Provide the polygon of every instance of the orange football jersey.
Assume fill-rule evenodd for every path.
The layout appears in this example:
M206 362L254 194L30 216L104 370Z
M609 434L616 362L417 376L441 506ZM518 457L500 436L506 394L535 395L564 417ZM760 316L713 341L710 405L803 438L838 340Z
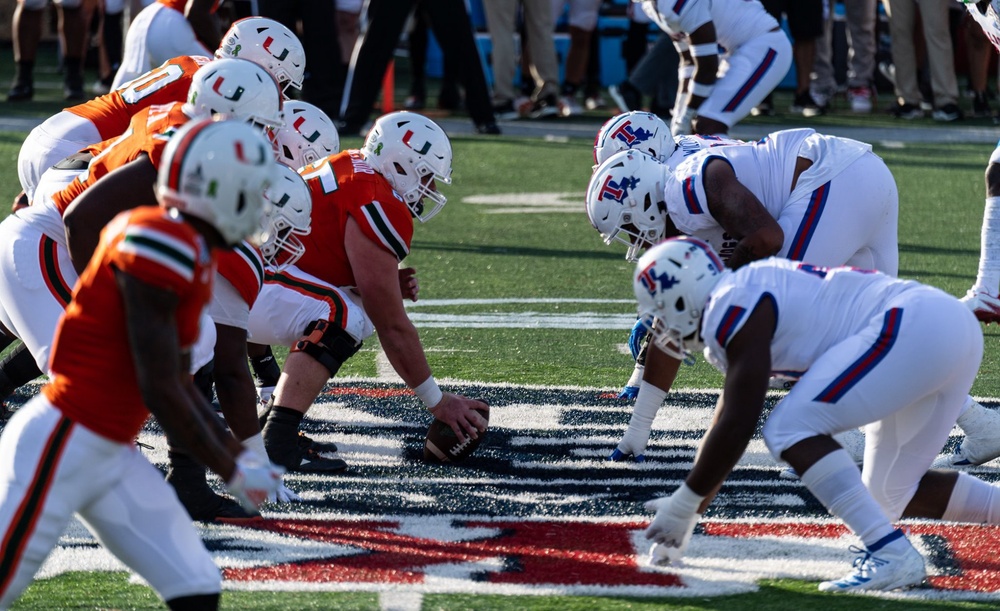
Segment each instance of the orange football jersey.
M177 296L176 320L179 344L183 348L190 347L198 337L200 316L211 295L215 264L212 252L201 235L175 212L159 207L141 207L120 213L103 231L100 244L74 289L73 297L57 327L50 364L52 379L43 389L46 397L68 417L105 437L124 443L132 442L149 414L138 386L125 319L126 313L115 275L116 269L154 287L170 291Z
M413 231L413 221L410 209L384 178L368 165L359 150L348 150L327 157L299 170L309 186L312 196L311 233L300 238L305 246L305 253L296 264L298 268L335 286L355 286L356 282L348 260L344 243L345 230L348 218L353 218L367 237L402 261L409 252Z
M184 104L179 102L166 105L151 106L137 113L130 122L127 130L116 138L93 145L87 148L94 156L88 164L88 168L63 189L52 196L53 201L61 214L64 214L69 205L85 190L108 173L137 159L145 153L155 167L159 167L160 159L165 146L176 129L192 119L183 110Z
M103 140L114 138L125 132L133 115L150 106L186 101L193 74L203 65L210 62L213 58L202 56L181 56L172 59L115 90L82 104L65 109L92 122L97 128Z
M244 240L231 250L222 250L217 253L217 265L218 273L230 283L239 293L248 306L252 308L261 290L264 276L264 261L259 250Z

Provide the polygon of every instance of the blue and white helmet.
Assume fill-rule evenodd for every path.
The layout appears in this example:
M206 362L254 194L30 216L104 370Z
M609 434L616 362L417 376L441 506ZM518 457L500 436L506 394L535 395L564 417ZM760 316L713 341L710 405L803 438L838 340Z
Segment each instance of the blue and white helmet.
M637 259L641 250L663 239L666 234L667 207L664 196L664 187L670 175L666 167L647 154L637 149L620 151L603 162L592 174L586 195L586 210L591 224L600 233L606 244L617 241L627 245L626 259L633 262Z
M663 162L673 153L677 146L671 134L669 126L655 114L641 111L631 111L614 116L604 124L599 131L595 140L594 151L595 169L618 151L633 149L647 153L658 161Z
M670 238L649 249L639 260L633 278L633 286L638 305L640 318L650 329L652 341L667 354L682 360L705 347L700 334L700 323L711 292L728 271L710 245L693 237L683 236Z

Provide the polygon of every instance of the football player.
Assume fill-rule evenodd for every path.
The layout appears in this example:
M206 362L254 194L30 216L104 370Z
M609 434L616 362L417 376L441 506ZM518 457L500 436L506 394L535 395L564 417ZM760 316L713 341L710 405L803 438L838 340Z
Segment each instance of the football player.
M894 179L882 160L872 153L869 145L849 139L821 135L810 129L776 131L759 142L708 149L690 156L672 172L644 153L629 150L615 154L594 172L587 195L588 217L609 244L616 240L628 244L627 259L634 260L643 249L664 238L684 234L693 235L712 245L730 268L736 269L751 261L773 255L827 266L845 265L878 270L894 277L898 271L897 215L898 195ZM649 349L629 428L609 459L643 458L654 418L676 376L681 362L654 346ZM1000 442L988 431L1000 428L1000 415L967 397L958 422L967 435L964 443L979 464L1000 455ZM801 372L774 372L793 379Z
M986 323L1000 322L1000 143L990 157L985 173L986 194L984 215L981 230L981 251L976 281L962 300L976 315L978 319ZM975 3L966 0L967 11L981 27L992 44L1000 51L1000 0L983 0Z
M45 173L36 204L0 222L0 234L13 243L36 246L34 260L23 260L28 251L16 252L0 263L0 286L5 287L0 302L0 320L10 333L22 339L36 361L39 372L45 371L55 324L65 305L78 273L87 265L104 225L118 212L156 200L153 187L163 150L175 131L192 118L224 115L276 128L281 126L281 97L274 79L260 66L250 61L225 58L202 66L192 80L189 102L150 107L136 114L124 135L89 148ZM178 491L194 518L229 517L248 517L238 505L212 492L193 468L183 470L190 489ZM223 402L223 411L231 428L241 439L253 441L259 433L252 400L246 405ZM217 341L213 322L206 316L205 332L195 349L192 362L196 372L211 361ZM218 360L215 374L223 381L237 383L240 373L237 362ZM253 254L247 249L247 256L233 260L259 277ZM54 190L69 179L69 185L60 190ZM179 473L170 481L181 483Z
M735 144L746 144L742 141L714 136L690 135L671 136L670 128L656 114L640 111L629 111L611 118L599 129L594 148L595 170L612 155L623 150L636 150L647 153L673 171L686 157L704 149ZM648 352L645 327L638 319L629 336L628 345L635 363L633 372L617 398L632 400L636 398L644 370L646 356Z
M484 430L487 422L474 409L489 409L484 403L442 391L433 377L416 330L402 305L405 298L416 300L419 287L412 269L398 270L398 265L409 252L415 219L423 223L438 213L447 201L436 185L451 183L452 150L448 137L438 125L419 114L404 111L387 114L376 121L361 150L348 150L313 163L299 171L310 186L313 202L311 235L302 238L306 250L296 265L269 275L250 316L249 331L251 342L290 347L278 385L262 415L264 443L270 459L294 472L327 472L343 470L348 465L339 458L322 455L321 449L299 441L299 423L327 382L374 331L378 331L380 343L394 369L436 418L450 425L461 441Z
M260 229L264 190L275 164L269 155L239 155L239 151L264 150L270 146L260 132L240 122L203 120L186 125L166 149L156 189L161 206L139 208L120 214L106 229L95 255L80 279L55 338L50 381L38 395L14 415L0 437L0 455L7 467L0 483L0 557L5 558L0 585L0 608L8 608L27 586L75 514L121 560L151 585L170 608L217 609L221 590L220 573L180 503L160 474L139 452L134 441L151 412L165 429L222 477L233 494L253 512L279 486L281 470L245 448L221 426L210 405L194 390L187 368L188 352L198 333L200 313L210 298L215 249L231 247Z
M1000 524L1000 489L968 474L929 468L944 444L976 376L983 353L983 336L974 316L953 297L933 287L871 271L845 267L830 268L773 257L730 271L707 243L690 237L672 238L650 249L639 261L633 278L641 315L650 320L655 344L681 358L704 347L707 360L725 375L724 388L712 423L702 440L691 470L676 492L646 505L657 513L645 533L654 543L650 560L661 565L675 560L684 553L698 519L742 456L761 419L771 370L804 371L797 383L765 417L762 435L773 458L791 464L811 493L860 538L864 546L846 577L820 583L819 589L827 592L884 591L917 585L927 576L922 556L893 523L904 517L984 524ZM862 426L867 430L863 471L831 435Z
M139 75L109 93L82 104L68 108L54 115L32 130L19 151L17 164L19 180L25 195L14 202L16 208L34 200L34 192L42 174L56 163L90 145L120 136L126 130L133 115L152 105L169 104L186 100L193 76L197 70L212 58L201 55L171 57L156 68ZM233 58L248 59L260 65L276 79L283 92L289 87L300 88L304 75L305 57L302 45L289 30L276 21L260 17L252 17L235 22L227 32L215 54L215 58Z
M791 43L776 21L757 0L725 3L702 0L679 2L671 0L646 0L642 2L642 9L659 27L672 36L681 59L678 70L679 83L672 115L671 128L673 135L691 134L722 135L743 118L781 82L790 68L793 56ZM720 47L726 50L720 63ZM723 61L726 68L720 70Z

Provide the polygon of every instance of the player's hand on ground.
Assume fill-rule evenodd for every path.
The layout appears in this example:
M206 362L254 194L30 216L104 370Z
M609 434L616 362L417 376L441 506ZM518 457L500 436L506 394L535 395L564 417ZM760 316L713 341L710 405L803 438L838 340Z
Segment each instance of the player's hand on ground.
M236 469L226 484L229 491L247 511L257 511L266 499L277 495L278 488L282 485L283 468L272 464L267 460L260 457L252 451L246 449L236 458Z
M404 300L409 300L415 303L418 299L419 285L415 268L403 268L398 270L400 290Z
M273 502L282 503L301 502L302 498L295 492L286 486L282 477L282 480L274 495L269 496L268 501Z
M669 564L682 557L690 541L700 516L697 512L700 497L693 497L688 488L686 496L679 490L672 495L655 499L646 503L645 507L647 511L655 511L655 515L645 533L646 539L654 541L654 545L650 551L650 562L659 565Z
M639 386L630 386L626 385L628 386L623 387L622 391L618 394L617 398L631 401L635 400L638 394L639 390Z
M630 425L623 437L616 448L607 459L611 461L623 461L632 458L637 462L645 462L645 452L649 439L650 430L640 430Z
M429 410L434 417L449 425L455 433L460 442L464 442L467 437L478 438L480 432L486 431L488 420L479 414L476 410L489 411L489 406L482 401L467 398L461 395L445 392L440 402Z

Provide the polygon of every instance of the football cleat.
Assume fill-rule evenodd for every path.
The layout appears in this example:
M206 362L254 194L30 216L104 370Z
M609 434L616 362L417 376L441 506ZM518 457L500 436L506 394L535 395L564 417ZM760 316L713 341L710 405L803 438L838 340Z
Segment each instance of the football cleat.
M851 551L860 554L853 562L854 569L847 575L839 580L822 582L819 586L819 591L830 592L852 592L866 590L888 591L918 585L927 577L923 558L905 538L902 530L897 530L877 544L879 550L873 551L850 546ZM890 550L886 544L896 543ZM897 543L901 537L904 541Z
M970 289L967 293L960 301L964 304L975 314L977 319L985 323L1000 323L1000 298L991 295L983 291L974 289Z
M645 455L641 454L637 456L633 456L632 454L625 454L620 450L616 448L609 456L606 460L614 462L619 462L624 461L631 457L633 458L635 462L640 463L645 462Z
M953 455L946 457L946 467L964 467L981 465L1000 456L1000 411L986 408L973 401L973 405L958 418L958 425L965 435L959 447Z

